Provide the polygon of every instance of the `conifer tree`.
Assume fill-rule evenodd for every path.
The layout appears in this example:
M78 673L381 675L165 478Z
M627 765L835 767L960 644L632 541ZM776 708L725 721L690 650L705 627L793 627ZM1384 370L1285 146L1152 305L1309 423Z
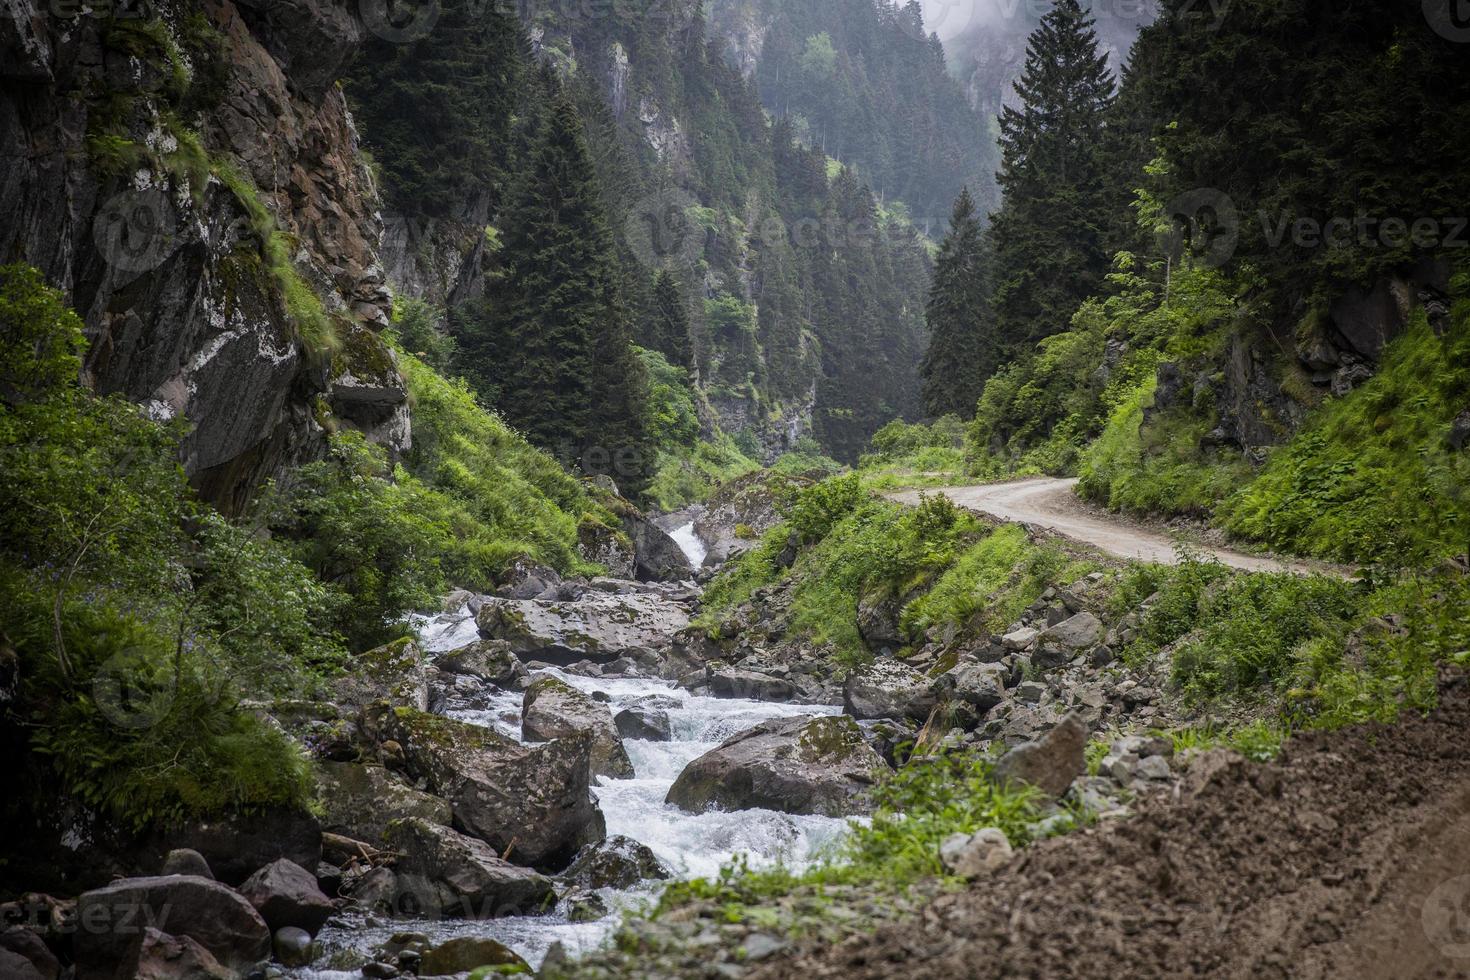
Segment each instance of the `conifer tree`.
M1073 313L1101 282L1109 266L1104 239L1109 220L1104 137L1106 113L1113 100L1115 85L1104 55L1099 53L1094 21L1083 12L1076 0L1057 0L1028 41L1026 64L1016 89L1022 100L1021 108L1005 107L1000 118L1003 165L998 177L1004 200L990 227L994 250L994 310L1000 342L1009 354L1024 353L1037 340L1066 329Z
M941 244L925 314L929 330L929 343L921 368L925 411L932 417L953 414L966 418L973 415L985 380L997 367L998 355L987 295L984 271L984 237L968 187L963 189L954 205L949 231Z
M629 342L628 317L618 294L619 268L577 109L550 79L552 102L525 172L503 220L503 265L485 314L473 319L461 341L461 365L498 411L533 442L587 472L612 474L626 494L635 495L645 487L653 458L642 427L647 380Z
M652 295L648 338L651 348L661 352L673 366L689 369L693 364L688 309L677 281L668 270L662 270L656 275Z

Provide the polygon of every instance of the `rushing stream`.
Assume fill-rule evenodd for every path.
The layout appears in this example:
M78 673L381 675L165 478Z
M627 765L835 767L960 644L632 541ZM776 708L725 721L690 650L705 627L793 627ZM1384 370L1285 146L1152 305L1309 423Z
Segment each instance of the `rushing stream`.
M752 868L780 862L798 870L844 831L847 820L817 816L795 816L762 809L691 815L663 802L668 790L685 765L730 736L770 718L837 713L837 708L817 705L792 705L697 696L659 679L601 678L571 675L555 668L540 668L532 675L551 674L584 691L607 695L613 713L653 693L670 699L671 742L623 741L636 773L630 780L599 777L594 790L606 820L608 834L630 837L648 846L679 877L711 876L738 854L744 854ZM661 882L647 882L633 891L602 890L611 914L595 923L571 923L561 914L476 921L357 920L345 927L327 927L319 938L327 955L346 948L368 954L397 932L424 932L435 942L468 935L495 937L536 967L552 943L560 941L572 955L597 947L616 925L624 909L655 899ZM448 712L454 717L520 738L521 692L496 694L484 709ZM440 651L461 647L477 638L473 620L467 613L422 620L420 630L426 649ZM673 534L696 566L703 560L703 547L689 525ZM305 980L346 980L360 976L360 972L311 969L295 974Z

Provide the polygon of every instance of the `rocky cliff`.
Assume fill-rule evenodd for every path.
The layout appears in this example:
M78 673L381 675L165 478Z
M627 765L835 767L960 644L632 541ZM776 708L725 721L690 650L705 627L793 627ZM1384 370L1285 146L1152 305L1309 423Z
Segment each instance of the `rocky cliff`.
M0 233L0 260L37 265L84 317L91 344L85 371L98 392L124 394L160 419L186 419L183 464L203 496L227 511L238 511L263 481L321 453L328 429L345 424L398 451L410 438L404 385L390 352L376 336L388 321L391 298L377 251L381 230L374 179L358 158L356 132L335 79L366 34L356 6L343 0L212 0L96 5L5 0L0 21L0 172L0 211L10 219Z

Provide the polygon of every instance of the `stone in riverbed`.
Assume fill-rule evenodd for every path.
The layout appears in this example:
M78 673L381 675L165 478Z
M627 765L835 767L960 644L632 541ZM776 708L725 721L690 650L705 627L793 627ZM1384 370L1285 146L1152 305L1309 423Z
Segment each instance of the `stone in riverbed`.
M314 936L334 910L332 903L320 889L314 875L289 860L281 859L257 871L238 890L255 908L271 929L278 930L287 927L297 927Z
M123 879L79 896L75 921L92 924L74 933L73 944L78 980L122 980L134 976L125 960L138 941L139 931L146 923L167 931L168 936L191 939L227 969L242 972L269 956L271 933L261 916L244 897L214 880L178 875Z
M287 926L276 930L273 936L272 944L273 954L276 960L287 967L302 967L310 964L314 958L315 951L312 935L304 929L292 926Z
M500 942L486 937L460 937L441 944L423 954L418 972L419 976L447 976L467 973L483 966L508 966L529 972L529 967L521 957Z
M603 888L628 889L645 880L668 880L673 874L654 854L648 847L633 839L622 836L612 836L582 850L562 877L565 882L590 890Z
M542 911L554 897L552 881L537 872L505 862L487 844L446 827L411 817L391 824L387 833L389 845L402 855L396 867L400 899L410 899L417 908L397 907L396 912L484 919Z
M634 771L608 707L556 677L542 676L526 689L522 705L522 735L529 742L545 742L585 733L592 739L591 765L593 774L617 778L632 778Z
M405 706L423 710L428 709L428 668L422 649L410 638L404 638L363 653L354 658L350 671L334 682L334 690L339 704L359 709L372 702L384 700L395 706Z
M191 938L169 935L151 927L145 929L136 950L131 952L124 967L126 976L134 980L231 980L240 974L226 968L202 946Z
M722 669L708 671L707 683L710 694L715 697L752 700L768 702L789 702L797 693L796 688L787 680L757 671L740 669Z
M670 719L667 711L650 705L636 703L614 715L614 723L620 736L624 738L660 742L670 741L672 736Z
M845 816L867 812L872 807L868 795L874 781L888 769L880 757L867 745L854 719L848 716L774 718L736 735L688 765L672 786L665 801L697 814L714 809L732 810L763 808L789 813Z
M206 860L198 851L188 848L179 848L168 851L160 871L160 875L192 875L213 880L214 876Z
M489 599L475 620L483 637L508 641L511 650L524 659L563 665L583 660L607 663L641 648L668 649L675 634L689 626L689 610L655 595L646 593L619 595L590 590L571 601Z
M500 687L508 687L518 679L527 675L527 668L511 650L507 641L481 639L465 647L443 655L436 660L436 665L442 670L455 674L474 677Z
M410 774L425 779L431 792L452 802L455 826L486 843L515 863L533 867L557 869L566 865L581 847L605 837L605 820L590 791L592 741L586 733L528 747L490 729L439 716L396 708L380 720L380 728L402 744Z

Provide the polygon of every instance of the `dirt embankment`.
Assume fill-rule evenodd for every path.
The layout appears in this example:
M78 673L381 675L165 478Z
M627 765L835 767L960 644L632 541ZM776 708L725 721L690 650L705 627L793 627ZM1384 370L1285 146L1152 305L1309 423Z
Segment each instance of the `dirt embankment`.
M1131 819L1041 843L994 878L937 900L920 916L835 947L798 949L752 974L764 978L1022 977L1053 978L1289 978L1293 980L1394 980L1470 978L1470 684L1458 676L1444 682L1441 707L1429 717L1294 739L1281 759L1269 765L1201 763L1175 797L1150 801Z

